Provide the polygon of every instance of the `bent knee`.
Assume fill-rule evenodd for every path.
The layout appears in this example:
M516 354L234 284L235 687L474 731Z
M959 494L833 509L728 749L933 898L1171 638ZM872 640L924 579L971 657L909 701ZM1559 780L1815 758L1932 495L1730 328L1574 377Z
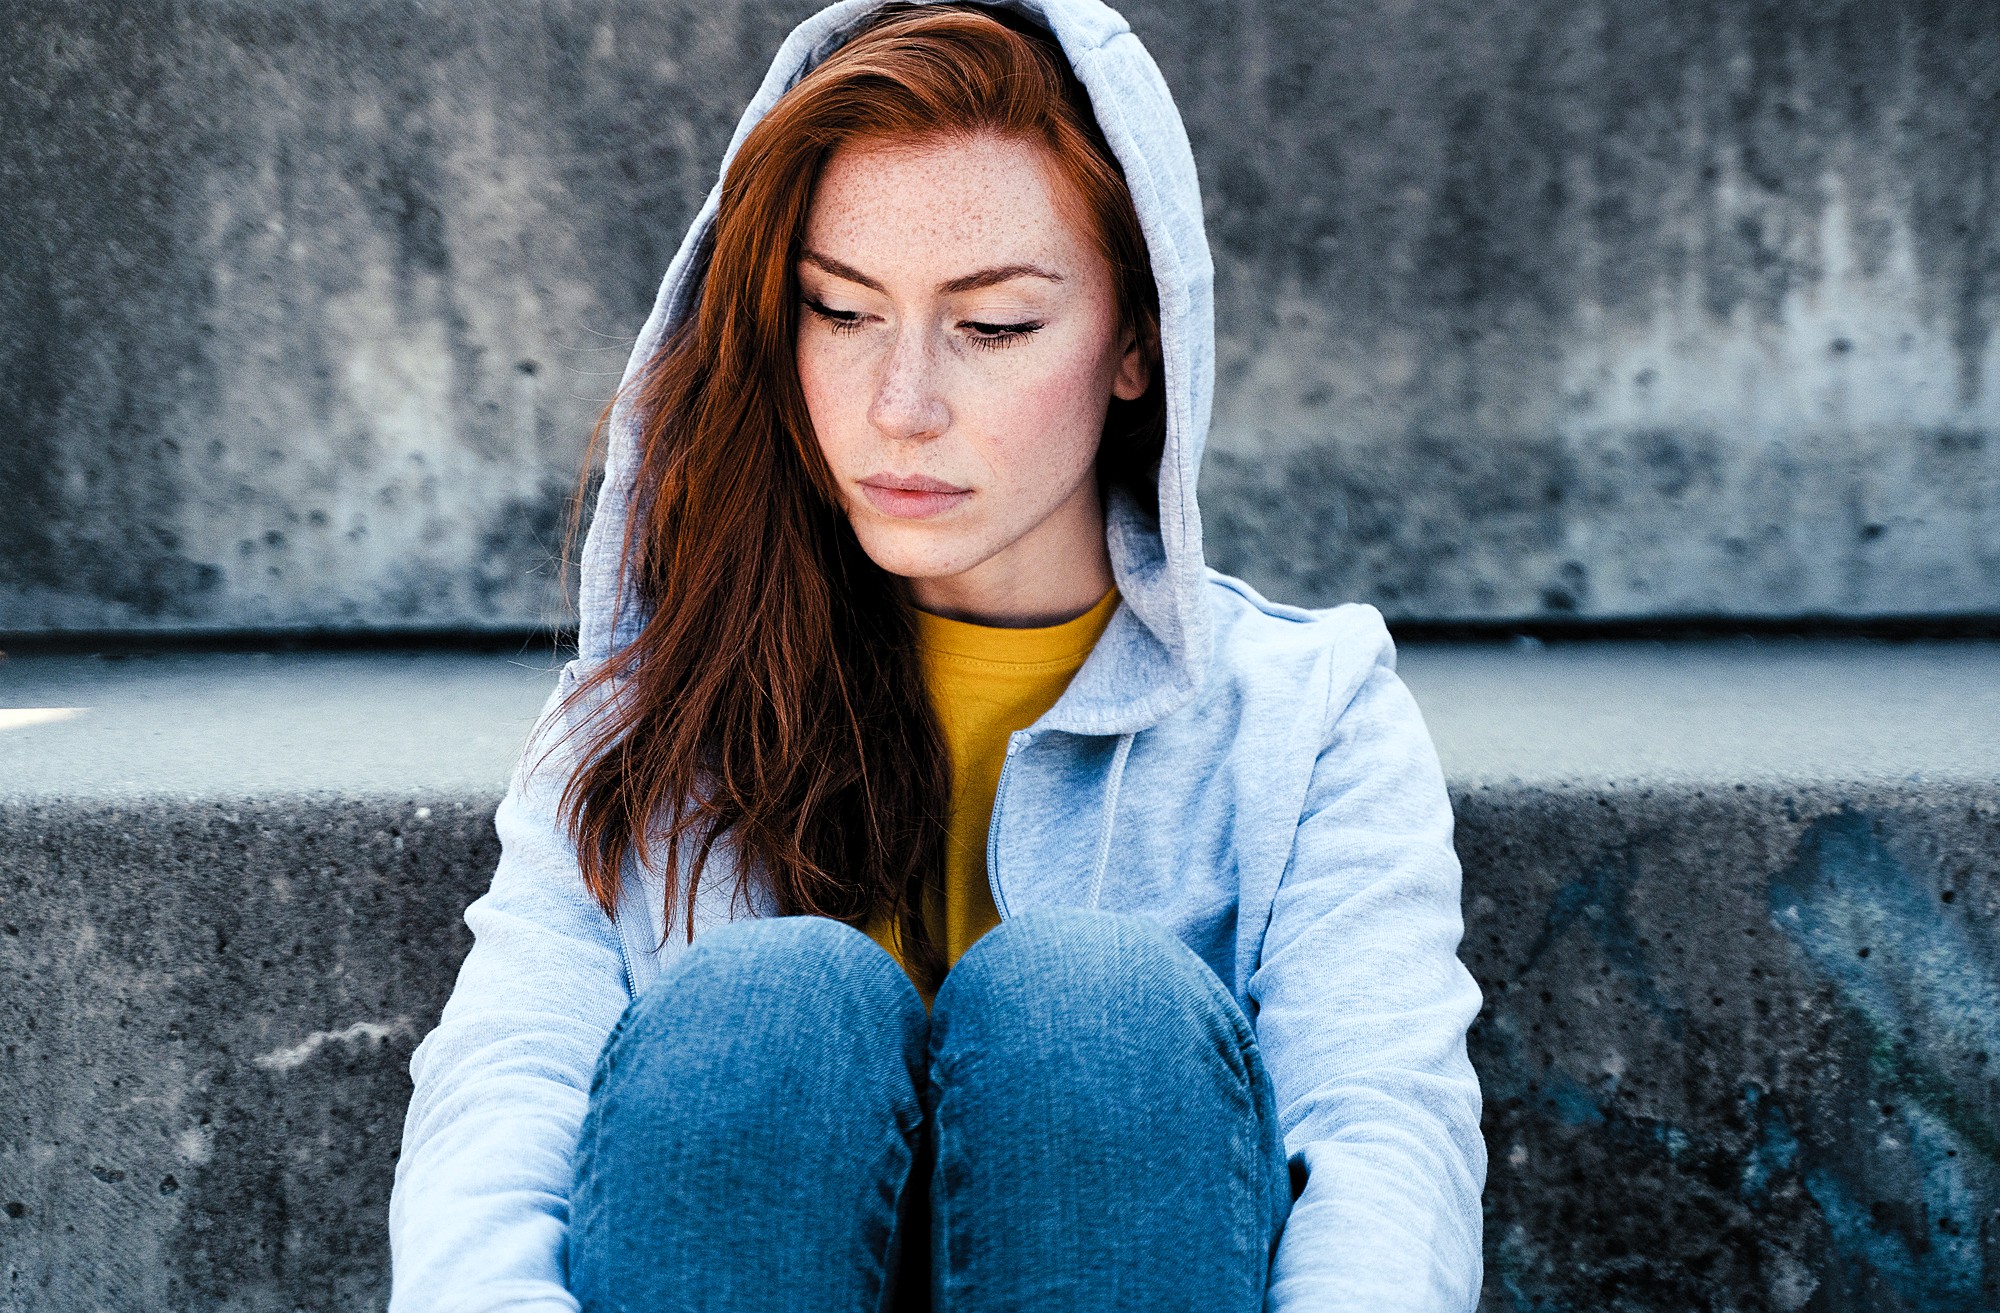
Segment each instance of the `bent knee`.
M858 1039L899 1047L921 1046L925 1014L923 1004L904 972L880 945L853 927L822 916L747 918L702 933L629 1006L613 1043L675 1035L701 1042L739 1044L769 1042L851 1045Z
M1180 989L1198 985L1204 990L1216 978L1199 956L1157 922L1143 916L1092 909L1057 908L1028 911L1005 920L970 947L948 975L944 987L962 993L1000 988L1034 987L1039 983L1063 986L1066 994L1085 997L1107 990L1122 994L1150 988Z
M847 924L817 915L745 918L703 932L665 968L641 998L663 995L685 997L690 991L718 987L735 996L747 989L795 988L804 983L842 993L876 990L891 991L895 977L901 974L894 961L875 941Z
M1228 1053L1250 1042L1250 1026L1218 977L1196 953L1160 924L1138 915L1090 909L1042 909L1010 917L971 946L944 979L932 1009L933 1048L972 1045L986 1050L1038 1029L1060 1031L1072 1043L1132 1052L1154 1039L1163 1044L1215 1043Z
M613 1136L739 1148L746 1138L803 1160L837 1109L867 1125L875 1114L906 1138L920 1122L927 1018L921 1000L894 960L872 940L843 924L822 918L796 917L744 921L703 933L630 1005L600 1052L589 1097L595 1126L618 1128ZM684 1160L707 1150L675 1150Z

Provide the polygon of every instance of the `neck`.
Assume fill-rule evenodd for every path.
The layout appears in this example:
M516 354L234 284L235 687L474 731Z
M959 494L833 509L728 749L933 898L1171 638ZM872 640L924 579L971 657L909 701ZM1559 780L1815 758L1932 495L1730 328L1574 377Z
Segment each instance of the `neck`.
M1078 617L1098 603L1114 584L1102 509L1092 487L1090 496L1068 515L1052 516L1020 541L969 570L947 576L910 578L911 598L919 609L945 618L998 627L1024 628L1056 625Z
M949 619L990 626L1010 628L1036 628L1057 625L1079 617L1098 603L1115 583L1107 564L1100 579L1079 590L1066 590L1059 596L1051 596L1046 589L1035 590L1030 596L982 596L976 599L961 599L945 590L911 589L916 606L923 611Z

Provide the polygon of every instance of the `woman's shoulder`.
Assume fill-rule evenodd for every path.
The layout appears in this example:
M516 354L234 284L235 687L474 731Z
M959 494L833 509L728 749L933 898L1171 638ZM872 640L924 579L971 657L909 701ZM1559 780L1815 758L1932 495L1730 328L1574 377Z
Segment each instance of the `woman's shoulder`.
M1338 702L1342 688L1351 693L1379 666L1393 672L1397 653L1382 613L1368 603L1346 603L1324 608L1307 608L1271 600L1241 579L1210 569L1206 573L1214 639L1213 672L1224 680L1256 686L1293 683L1305 676L1328 680L1328 696Z

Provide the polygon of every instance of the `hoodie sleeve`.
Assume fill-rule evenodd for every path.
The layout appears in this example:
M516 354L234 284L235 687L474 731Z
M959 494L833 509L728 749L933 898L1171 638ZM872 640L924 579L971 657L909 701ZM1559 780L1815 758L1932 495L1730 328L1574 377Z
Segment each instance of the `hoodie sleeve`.
M1459 865L1452 844L1452 816L1440 765L1417 706L1394 671L1394 649L1377 619L1374 658L1336 685L1288 864L1277 889L1260 959L1249 983L1259 1040L1271 1075L1295 1182L1305 1174L1275 1257L1267 1304L1269 1312L1470 1313L1481 1282L1481 1195L1486 1169L1477 1079L1466 1054L1465 1034L1482 1001L1476 984L1455 953L1462 934Z
M390 1206L392 1261L391 1313L576 1312L579 1304L566 1290L564 1257L573 1156L598 1053L628 1001L624 960L615 926L588 892L556 811L568 759L558 752L531 775L524 769L537 753L532 745L495 815L502 851L491 887L464 914L475 938L438 1025L411 1056L412 1092ZM574 680L574 661L544 711L543 724Z

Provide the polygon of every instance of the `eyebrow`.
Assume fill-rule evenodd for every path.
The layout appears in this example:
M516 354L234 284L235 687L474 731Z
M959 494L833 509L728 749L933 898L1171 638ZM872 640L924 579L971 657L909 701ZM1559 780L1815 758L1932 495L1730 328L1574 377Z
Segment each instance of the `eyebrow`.
M1033 264L1017 263L984 269L949 280L939 286L939 291L948 295L978 290L1022 277L1035 277L1058 283L1066 281L1062 275ZM832 275L879 292L887 292L880 283L848 265L808 249L799 256L803 262L811 264Z

